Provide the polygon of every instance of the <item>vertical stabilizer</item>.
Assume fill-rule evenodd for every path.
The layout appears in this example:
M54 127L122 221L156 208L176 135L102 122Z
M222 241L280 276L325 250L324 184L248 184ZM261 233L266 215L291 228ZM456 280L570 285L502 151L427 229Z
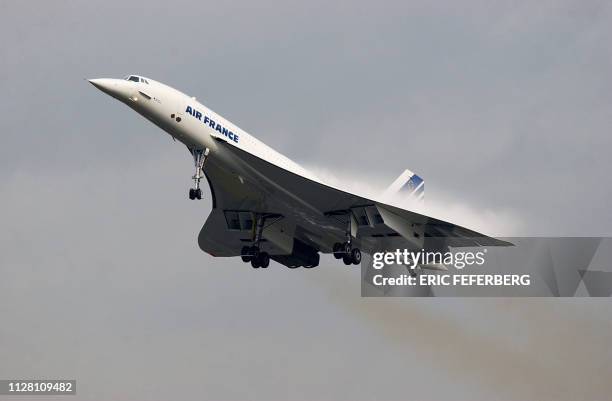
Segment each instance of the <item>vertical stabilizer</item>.
M387 188L384 194L386 196L405 195L419 201L424 201L424 180L419 176L407 169Z

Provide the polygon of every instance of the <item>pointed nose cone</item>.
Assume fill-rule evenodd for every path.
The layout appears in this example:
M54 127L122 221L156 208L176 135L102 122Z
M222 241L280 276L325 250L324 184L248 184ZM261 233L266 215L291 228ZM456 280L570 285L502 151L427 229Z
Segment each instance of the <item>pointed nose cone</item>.
M89 79L88 81L97 88L104 92L108 93L112 88L113 84L112 83L113 79L105 79L101 78L103 79Z
M88 82L89 82L97 88L100 89L103 87L103 82L101 82L105 80L101 79L89 79Z
M103 92L121 101L125 101L127 97L127 94L123 84L124 84L123 80L104 78L100 78L98 79L89 79L88 81L94 86Z

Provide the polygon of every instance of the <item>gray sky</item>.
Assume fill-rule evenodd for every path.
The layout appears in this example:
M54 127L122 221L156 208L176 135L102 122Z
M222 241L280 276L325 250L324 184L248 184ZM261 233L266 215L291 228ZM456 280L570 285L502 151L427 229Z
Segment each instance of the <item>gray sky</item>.
M82 78L117 77L139 72L185 91L281 152L324 175L332 175L365 190L391 181L406 167L426 178L427 201L505 234L610 235L612 115L612 8L606 2L537 2L385 3L193 2L5 2L0 2L0 79L3 145L0 150L0 378L66 377L78 379L78 399L160 399L197 397L207 399L484 399L597 400L610 396L612 311L608 300L360 299L359 274L327 257L314 271L291 271L277 264L258 272L234 259L215 259L198 250L196 237L210 210L209 193L201 203L187 200L193 163L184 148L120 103L94 89Z

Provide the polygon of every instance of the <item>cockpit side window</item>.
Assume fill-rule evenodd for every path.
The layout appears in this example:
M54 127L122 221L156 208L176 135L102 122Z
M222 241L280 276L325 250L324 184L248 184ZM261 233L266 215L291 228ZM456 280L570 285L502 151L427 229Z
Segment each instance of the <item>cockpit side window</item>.
M124 78L124 79L129 81L145 83L145 84L149 84L148 80L142 77L137 76L133 75L129 75Z

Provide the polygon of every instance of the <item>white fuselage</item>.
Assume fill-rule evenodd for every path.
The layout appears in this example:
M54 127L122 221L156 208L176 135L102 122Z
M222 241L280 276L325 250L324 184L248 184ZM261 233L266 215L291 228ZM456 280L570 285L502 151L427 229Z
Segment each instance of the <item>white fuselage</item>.
M132 76L138 78L138 82L126 79L95 79L89 81L96 87L126 104L161 128L174 138L182 142L190 149L208 149L221 160L226 159L223 154L222 147L218 146L217 141L221 140L228 143L284 169L309 179L319 181L314 175L293 161L273 149L191 97L171 87L148 78Z

